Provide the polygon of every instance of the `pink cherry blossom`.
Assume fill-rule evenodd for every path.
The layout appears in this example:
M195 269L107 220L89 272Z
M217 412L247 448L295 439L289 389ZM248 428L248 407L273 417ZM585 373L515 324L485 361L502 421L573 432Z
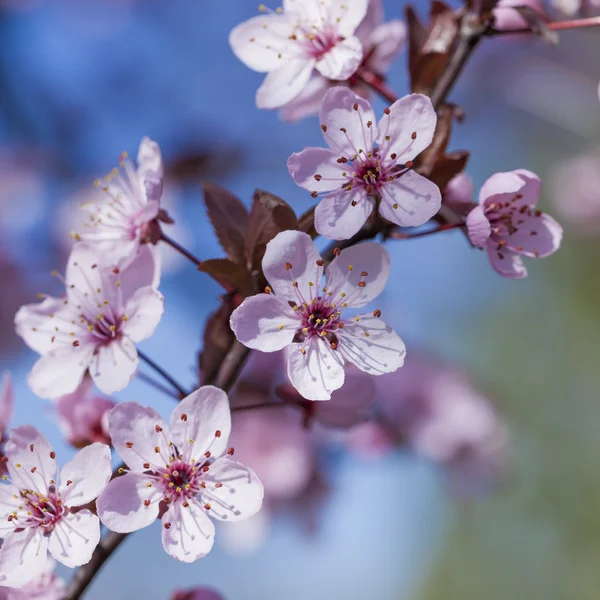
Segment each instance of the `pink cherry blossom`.
M262 263L263 271L270 285L266 293L247 298L233 313L230 321L231 327L238 340L248 347L265 352L273 352L289 347L287 373L291 382L303 397L310 400L329 400L333 391L344 384L344 362L350 362L366 373L378 375L394 371L402 366L406 348L399 336L381 320L381 310L349 318L341 318L345 308L362 308L383 291L389 274L390 258L386 250L378 243L365 243L342 250L326 270L323 261L309 235L296 231L283 231L268 243ZM321 281L325 275L324 287Z
M555 252L560 246L563 233L562 227L550 216L535 208L541 191L541 180L532 172L521 169L512 172L498 173L489 178L482 187L479 198L479 205L470 212L466 222L470 240L477 247L486 248L492 266L500 275L510 278L522 278L528 275L521 257L535 258L544 257Z
M437 213L441 205L441 192L435 184L412 170L412 160L430 145L436 126L437 116L429 98L418 94L409 95L395 102L378 123L370 104L345 87L334 87L326 93L320 113L321 127L330 149L306 148L288 158L288 169L296 184L310 192L313 197L324 195L315 212L315 227L320 234L332 239L348 239L358 232L377 204L381 216L400 226L421 226Z
M7 472L4 460L3 461L4 453L4 446L6 431L12 417L14 396L12 383L10 375L7 371L3 377L2 387L0 390L0 476Z
M74 446L80 448L95 442L110 444L110 437L108 433L108 413L115 407L115 402L108 398L92 394L93 383L91 377L85 376L82 382L73 393L59 398L56 405L59 423L62 433L67 441Z
M185 591L181 590L176 592L172 595L171 600L224 600L222 596L212 589L204 587L198 587Z
M300 94L315 70L327 79L343 81L353 75L360 65L363 57L362 43L354 34L366 13L368 0L353 0L342 4L334 0L284 0L282 11L272 12L252 18L236 27L229 36L229 41L235 55L247 66L255 71L268 73L256 96L257 107L266 109L282 107Z
M402 370L375 380L378 390L376 403L379 418L351 430L348 440L351 448L362 453L378 456L397 445L406 446L418 454L448 468L455 488L462 493L487 487L503 470L506 459L507 431L504 424L488 399L474 388L466 376L460 371L421 356L413 357Z
M149 225L159 214L163 182L163 168L161 152L157 143L145 137L139 146L137 170L124 152L120 160L121 172L116 168L102 179L96 181L96 185L104 194L80 205L87 215L80 230L73 234L74 238L94 246L101 264L125 266L135 258L148 230Z
M204 385L179 403L171 415L170 430L164 420L153 409L134 403L120 403L109 413L109 429L113 446L128 466L126 474L111 481L97 502L98 513L103 523L113 531L125 533L138 530L153 523L161 512L163 548L173 557L184 562L192 562L208 554L213 545L215 530L211 517L223 521L239 521L256 513L261 507L263 496L262 484L251 470L230 458L234 449L228 447L231 419L227 395L220 389Z
M406 38L406 26L401 20L384 21L383 6L381 0L370 0L365 17L355 32L356 37L361 41L363 49L363 59L361 68L381 76L387 73L393 61L404 47ZM282 108L281 113L282 118L287 121L297 121L314 114L318 113L325 95L330 88L335 85L340 85L339 81L329 79L314 71L312 76L300 94ZM355 76L351 76L346 83L349 87L363 98L369 98L373 91Z
M139 361L135 344L151 336L159 322L163 312L163 296L156 290L159 274L155 248L145 245L130 266L123 269L99 266L98 251L90 245L80 243L75 245L70 255L64 280L67 295L60 298L46 296L40 304L22 306L15 317L16 331L30 347L41 355L30 374L28 382L33 391L41 397L57 398L75 391L88 371L97 387L107 395L126 387L135 374Z
M589 152L561 162L553 167L550 188L551 198L559 216L570 224L579 234L588 235L597 235L600 231L600 148L596 148Z
M65 596L66 588L65 584L62 578L58 577L54 571L55 567L55 561L48 556L44 570L36 577L27 584L21 588L0 587L0 600L63 600Z
M493 11L494 17L494 24L497 29L503 31L526 28L529 25L527 21L514 7L527 7L538 13L542 18L544 15L544 8L542 0L500 0Z
M59 477L54 452L47 441L35 428L26 425L11 430L6 447L6 464L9 475L2 478L9 483L0 486L0 535L4 540L0 553L0 585L20 588L45 572L48 551L58 562L72 568L88 562L100 538L99 518L87 509L72 510L92 502L105 487L112 474L110 447L96 443L81 450L61 469Z

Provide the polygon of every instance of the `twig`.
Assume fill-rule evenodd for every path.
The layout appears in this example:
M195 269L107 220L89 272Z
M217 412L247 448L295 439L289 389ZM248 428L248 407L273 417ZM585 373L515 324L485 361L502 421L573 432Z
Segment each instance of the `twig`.
M418 238L427 236L442 232L459 228L464 227L464 223L453 223L449 224L443 224L433 229L428 230L414 233L405 233L401 231L394 231L389 234L389 238L396 240L404 240Z
M600 17L592 17L588 18L546 23L545 26L548 30L555 31L580 29L587 28L600 27ZM524 27L526 28L501 30L495 29L491 29L486 32L486 35L494 37L507 35L520 34L534 33L530 27Z
M158 390L167 395L177 400L177 401L181 400L180 396L176 393L161 383L155 380L147 374L138 371L137 375L138 379L139 379Z
M182 246L174 240L165 234L161 230L161 235L160 239L169 245L189 260L198 267L203 263L189 251Z
M138 353L139 357L151 367L169 383L176 389L179 395L179 400L184 398L189 394L183 387L179 385L175 379L171 376L161 367L146 355L138 349Z
M398 99L397 95L392 89L388 87L383 79L371 71L362 67L356 72L355 77L364 83L378 94L385 100L392 104Z

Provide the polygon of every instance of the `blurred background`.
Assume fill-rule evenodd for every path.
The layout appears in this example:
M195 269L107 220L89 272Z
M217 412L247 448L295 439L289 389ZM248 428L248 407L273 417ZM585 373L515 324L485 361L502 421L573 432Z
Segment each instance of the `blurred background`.
M306 432L297 415L264 418L254 411L239 428L246 435L247 465L254 467L250 454L270 465L290 447L283 470L298 476L258 518L234 531L219 527L214 552L191 566L177 563L161 550L159 524L131 536L102 571L86 599L166 598L177 588L211 584L229 600L357 599L504 600L508 598L597 600L600 583L600 318L600 105L598 96L600 37L599 31L562 32L558 48L530 38L485 40L450 97L466 111L465 123L456 127L450 148L471 150L468 170L478 188L493 172L524 168L537 172L545 182L542 208L556 216L567 229L562 249L552 258L528 263L530 277L521 281L502 280L490 267L484 254L471 249L460 232L389 243L393 268L389 286L377 305L413 351L469 378L468 389L493 403L494 432L502 431L502 447L487 466L493 473L461 468L461 451L441 462L416 443L391 452L381 432L365 429L341 433L318 427ZM64 461L74 452L61 436L52 405L32 395L24 380L36 358L14 334L12 320L17 308L40 292L59 293L49 271L63 267L70 245L69 233L79 220L78 204L92 193L94 180L112 169L124 149L134 156L144 134L160 142L167 166L164 205L177 223L165 231L202 259L223 256L203 209L200 181L207 178L233 191L249 206L254 188L264 188L286 199L300 215L311 206L310 197L293 183L286 170L286 157L308 145L322 145L316 118L285 125L275 112L256 111L253 98L263 76L247 69L233 56L226 39L232 27L258 13L251 0L138 0L2 0L0 8L0 370L11 370L16 390L15 424L32 423L49 438ZM204 323L222 292L217 284L165 247L162 288L167 310L156 334L140 347L187 386L194 385ZM173 401L137 379L114 399L150 404L167 416ZM405 51L390 70L389 83L399 96L408 93ZM478 429L478 412L466 410L447 427ZM405 1L385 0L386 18L403 19ZM272 447L255 447L259 430ZM449 403L460 392L442 393ZM424 14L426 1L415 5Z

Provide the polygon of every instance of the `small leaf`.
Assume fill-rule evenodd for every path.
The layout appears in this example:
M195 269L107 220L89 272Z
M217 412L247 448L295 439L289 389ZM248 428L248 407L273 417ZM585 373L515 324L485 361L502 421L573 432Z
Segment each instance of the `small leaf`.
M439 157L429 177L430 180L432 181L443 191L451 179L460 173L464 171L468 162L470 155L469 151L455 151L446 155Z
M236 291L245 296L253 294L252 279L245 266L234 262L228 259L211 259L202 262L198 267L198 270L209 275L224 287L225 290L229 292Z
M248 214L244 205L237 197L227 190L215 184L204 182L203 186L204 190L204 200L207 210L207 214L212 224L219 241L228 258L237 263L244 264L244 241L248 220Z
M296 230L298 226L297 218L292 208L281 198L263 190L256 190L254 196L249 218L245 242L245 259L247 267L250 271L259 269L266 248L266 244L282 231L287 230Z
M199 355L199 362L200 380L202 384L213 381L235 338L229 324L229 320L235 306L231 295L226 295L221 298L221 305L218 310L211 315L208 319L206 325L203 338L203 348Z
M315 228L314 221L314 213L316 207L312 207L301 216L298 220L298 230L302 231L310 235L312 239L318 238L318 233Z

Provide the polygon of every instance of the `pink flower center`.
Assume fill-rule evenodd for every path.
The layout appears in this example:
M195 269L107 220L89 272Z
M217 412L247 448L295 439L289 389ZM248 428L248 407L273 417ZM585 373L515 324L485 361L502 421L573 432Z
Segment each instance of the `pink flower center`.
M326 337L331 340L335 332L340 326L340 318L341 312L335 307L330 304L326 298L319 296L307 306L300 306L299 311L302 319L298 334L307 338L310 338L315 336Z
M199 468L195 465L181 460L177 460L165 468L157 472L155 476L160 477L160 484L164 495L164 499L169 502L176 501L182 501L196 496L204 484L200 479L198 469L203 469L201 464Z
M66 510L54 486L51 485L47 495L41 494L33 490L20 490L20 494L22 501L22 510L26 512L27 516L25 523L21 521L13 514L8 517L10 522L12 516L17 527L43 527L49 534L65 514Z
M301 38L295 33L291 39L297 39L304 52L307 56L316 60L320 60L341 41L343 41L343 37L339 36L334 26L329 23L325 23L323 27L320 29L313 25L299 25L296 31L300 34Z

